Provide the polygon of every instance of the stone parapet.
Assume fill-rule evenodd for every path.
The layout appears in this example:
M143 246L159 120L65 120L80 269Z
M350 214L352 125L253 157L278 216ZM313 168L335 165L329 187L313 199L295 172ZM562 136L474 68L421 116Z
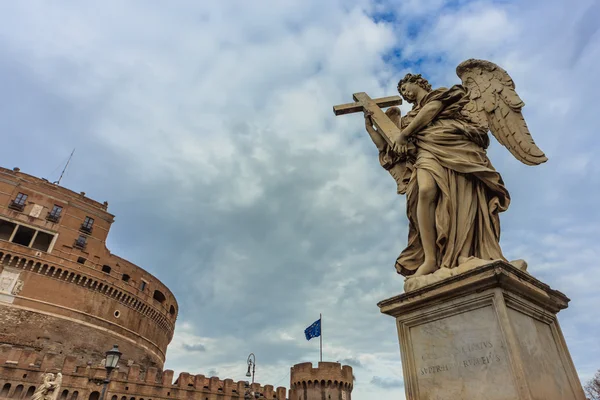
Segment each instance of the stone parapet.
M323 398L339 399L350 400L354 379L352 367L347 365L342 366L340 363L332 362L319 362L317 368L313 368L312 362L306 362L292 366L290 374L290 400L317 400Z
M271 385L261 385L257 383L250 385L244 381L235 381L185 372L180 373L174 381L174 371L149 368L142 372L137 364L127 367L122 365L112 373L106 399L116 400L164 399L193 400L218 400L243 399L247 390L258 392L267 399L286 400L287 390L283 387L275 388ZM78 365L74 357L48 353L40 358L36 352L19 349L12 346L2 345L0 349L0 388L9 383L13 391L19 386L26 389L38 385L41 381L42 374L46 372L61 372L63 376L61 392L67 391L67 398L74 400L86 400L94 392L101 390L101 384L106 375L104 367L97 365ZM71 398L76 391L77 399Z

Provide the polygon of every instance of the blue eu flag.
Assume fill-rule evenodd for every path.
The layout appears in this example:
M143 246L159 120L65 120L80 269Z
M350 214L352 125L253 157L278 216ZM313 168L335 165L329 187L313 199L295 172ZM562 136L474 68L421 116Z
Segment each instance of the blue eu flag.
M306 339L309 340L315 337L317 337L321 336L321 319L319 319L312 324L307 328L304 331Z

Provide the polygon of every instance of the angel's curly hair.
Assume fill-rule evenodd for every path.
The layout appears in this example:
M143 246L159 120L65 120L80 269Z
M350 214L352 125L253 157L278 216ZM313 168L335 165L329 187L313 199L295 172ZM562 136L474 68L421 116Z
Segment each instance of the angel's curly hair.
M428 80L422 77L421 74L414 74L408 73L398 82L397 89L399 93L401 88L403 84L408 83L414 83L422 88L428 92L432 91L432 87Z

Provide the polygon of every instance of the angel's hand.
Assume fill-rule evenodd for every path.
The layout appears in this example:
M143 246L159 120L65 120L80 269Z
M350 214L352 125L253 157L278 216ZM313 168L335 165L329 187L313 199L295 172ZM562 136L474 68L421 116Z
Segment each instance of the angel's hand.
M365 109L362 111L364 112L365 124L369 128L373 126L373 122L372 118L373 112L369 110Z
M394 140L394 149L397 153L406 155L408 151L408 135L403 132Z

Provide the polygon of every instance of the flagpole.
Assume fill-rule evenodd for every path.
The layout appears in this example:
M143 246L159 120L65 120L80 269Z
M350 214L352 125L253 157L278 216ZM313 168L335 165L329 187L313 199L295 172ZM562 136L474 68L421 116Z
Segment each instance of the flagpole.
M322 344L323 328L322 319L322 315L320 312L320 332L321 330L320 339L320 360L322 363Z

